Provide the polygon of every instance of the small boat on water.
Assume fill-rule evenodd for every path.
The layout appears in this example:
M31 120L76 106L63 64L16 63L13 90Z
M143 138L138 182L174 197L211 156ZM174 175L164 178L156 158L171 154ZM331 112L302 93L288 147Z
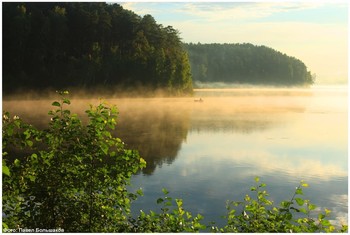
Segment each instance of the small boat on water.
M203 99L201 98L199 99L195 99L194 102L203 102Z

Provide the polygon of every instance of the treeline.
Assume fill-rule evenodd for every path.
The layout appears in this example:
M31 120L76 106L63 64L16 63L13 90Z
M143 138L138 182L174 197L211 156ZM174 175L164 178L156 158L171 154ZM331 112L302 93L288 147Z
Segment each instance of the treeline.
M41 2L15 3L5 2L3 6L3 93L11 92L19 88L32 89L52 88L59 89L70 87L93 88L97 86L108 87L147 87L153 89L164 89L169 92L178 94L192 92L192 81L187 53L184 49L179 36L179 32L170 26L165 27L157 23L151 15L139 16L132 12L124 9L119 4L70 2Z
M303 62L293 57L287 55L265 46L256 46L248 43L242 44L191 44L185 44L186 51L188 51L193 79L194 82L219 82L267 85L306 85L313 84L315 76L312 76Z

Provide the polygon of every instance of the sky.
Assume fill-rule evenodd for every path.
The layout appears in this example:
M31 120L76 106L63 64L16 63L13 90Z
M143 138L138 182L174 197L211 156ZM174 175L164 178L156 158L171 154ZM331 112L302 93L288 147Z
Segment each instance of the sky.
M179 31L183 42L202 43L251 43L257 45L264 45L297 58L304 62L312 74L316 74L316 84L347 84L348 78L348 22L349 4L345 1L300 1L295 1L241 2L181 2L177 1L173 2L160 1L156 2L119 2L124 8L132 11L141 16L148 14L152 15L158 23L164 26L170 25Z

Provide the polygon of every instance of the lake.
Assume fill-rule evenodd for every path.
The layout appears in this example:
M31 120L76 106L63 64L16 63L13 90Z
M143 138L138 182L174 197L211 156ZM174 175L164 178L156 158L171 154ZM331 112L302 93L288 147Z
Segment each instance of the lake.
M178 98L129 98L109 99L108 102L117 105L120 113L118 126L115 134L125 142L129 148L138 149L141 155L147 162L147 168L133 177L130 190L135 191L139 188L143 189L144 195L134 202L132 207L137 215L140 208L144 211L160 209L156 204L156 199L162 196L162 188L167 188L170 197L183 199L185 209L195 214L199 213L205 216L205 222L216 221L219 226L224 223L222 217L226 211L225 206L226 200L243 200L244 196L250 193L250 187L254 185L254 177L259 176L262 182L267 184L266 190L270 193L270 199L277 203L291 198L300 181L305 180L310 186L304 190L304 198L319 206L320 211L328 207L332 212L332 219L347 222L348 214L348 99L347 87L334 87L319 86L308 89L291 88L279 89L268 88L204 89L195 90L194 97ZM50 118L47 114L52 100L13 100L3 102L3 108L38 126L45 125ZM97 104L99 100L72 99L72 111L82 115L82 111L88 108L89 103Z

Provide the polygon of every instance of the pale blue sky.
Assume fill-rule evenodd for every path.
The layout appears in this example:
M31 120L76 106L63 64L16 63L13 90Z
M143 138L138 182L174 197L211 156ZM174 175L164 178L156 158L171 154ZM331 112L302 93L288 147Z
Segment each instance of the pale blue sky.
M348 3L344 1L300 1L242 2L169 2L159 1L157 2L120 2L123 7L132 11L139 15L151 14L159 24L166 26L171 25L180 32L180 36L184 42L219 43L252 43L258 45L265 45L302 60L312 72L317 74L317 83L321 84L330 83L347 83L348 73Z

